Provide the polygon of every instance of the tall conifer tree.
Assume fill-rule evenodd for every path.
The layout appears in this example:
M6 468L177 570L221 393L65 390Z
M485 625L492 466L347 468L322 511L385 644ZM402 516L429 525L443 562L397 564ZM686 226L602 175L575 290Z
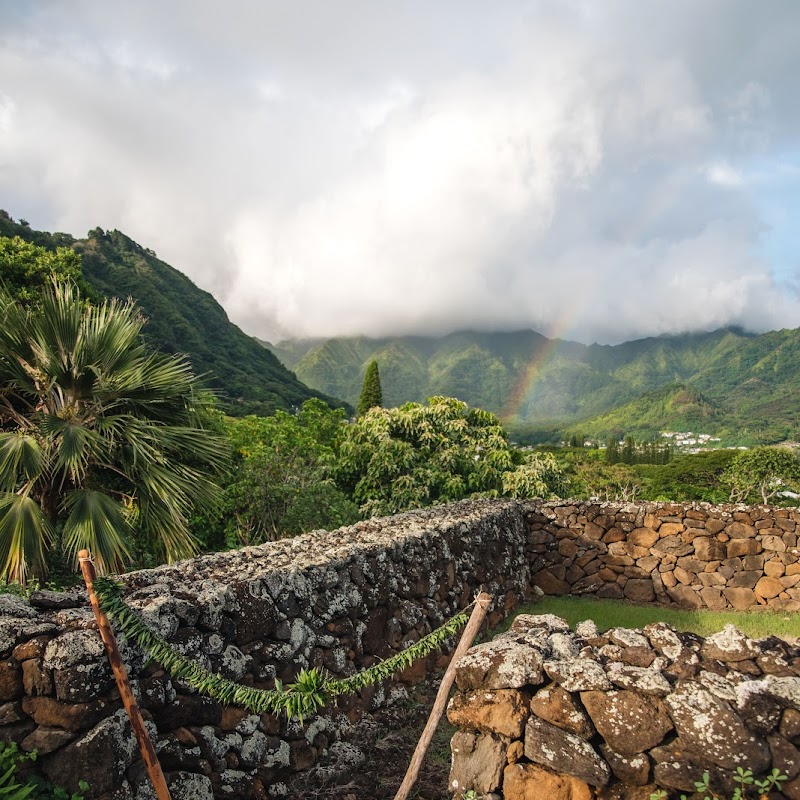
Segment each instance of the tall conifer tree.
M382 406L382 392L377 361L373 359L367 367L362 389L357 408L357 416L362 416L369 410L374 407L378 407Z

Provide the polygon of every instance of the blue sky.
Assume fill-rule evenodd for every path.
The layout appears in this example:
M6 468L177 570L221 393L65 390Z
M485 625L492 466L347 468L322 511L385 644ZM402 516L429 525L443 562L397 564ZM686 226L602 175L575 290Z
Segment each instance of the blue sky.
M121 229L212 292L245 331L273 340L287 336L378 335L533 327L548 335L603 342L735 325L755 330L800 326L798 212L800 208L800 110L795 79L800 72L800 4L794 0L603 0L534 0L377 3L365 0L262 2L75 0L5 1L0 32L0 207L38 227L82 235L95 226Z

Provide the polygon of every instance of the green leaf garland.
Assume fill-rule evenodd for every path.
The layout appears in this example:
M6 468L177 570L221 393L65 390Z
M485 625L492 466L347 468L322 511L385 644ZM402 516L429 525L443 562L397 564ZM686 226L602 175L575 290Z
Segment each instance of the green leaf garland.
M256 714L285 712L288 717L304 718L331 702L337 695L350 694L388 678L438 649L468 622L467 608L406 649L387 659L344 679L334 679L316 668L300 670L295 682L285 687L276 679L276 688L267 690L242 685L203 668L175 650L166 640L147 627L141 618L123 599L123 585L106 577L96 577L94 587L101 609L116 625L118 631L130 642L134 642L173 677L183 680L199 692L215 699L223 704L240 706Z

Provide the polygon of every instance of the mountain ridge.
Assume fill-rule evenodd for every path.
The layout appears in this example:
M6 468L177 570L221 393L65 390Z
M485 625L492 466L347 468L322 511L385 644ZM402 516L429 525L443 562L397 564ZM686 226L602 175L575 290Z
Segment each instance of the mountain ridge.
M495 412L512 426L575 428L584 422L586 429L609 435L620 427L618 418L604 426L600 419L613 409L636 403L653 404L648 394L675 383L699 394L719 412L705 419L712 433L754 441L778 441L796 434L800 417L800 403L794 399L800 386L800 330L791 329L755 334L733 327L709 331L643 338L614 345L587 345L567 340L551 340L535 331L490 332L459 331L439 337L342 337L326 340L290 340L267 346L306 383L352 402L357 396L366 366L372 358L378 361L386 406L422 400L433 394L452 395ZM651 409L629 407L623 415L640 434L655 435L659 429Z

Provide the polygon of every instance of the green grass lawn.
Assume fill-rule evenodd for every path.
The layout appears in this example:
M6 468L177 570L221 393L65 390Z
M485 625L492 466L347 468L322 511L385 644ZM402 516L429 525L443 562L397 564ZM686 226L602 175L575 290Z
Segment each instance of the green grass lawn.
M617 600L603 600L591 597L563 597L545 596L536 602L520 608L516 614L553 614L566 619L572 628L581 620L592 619L601 631L614 627L641 628L651 622L664 621L679 630L694 632L705 637L722 629L726 624L731 623L753 639L773 635L788 638L800 637L800 614L763 611L741 612L724 612L680 610L652 605L639 605ZM505 627L511 624L510 618Z

